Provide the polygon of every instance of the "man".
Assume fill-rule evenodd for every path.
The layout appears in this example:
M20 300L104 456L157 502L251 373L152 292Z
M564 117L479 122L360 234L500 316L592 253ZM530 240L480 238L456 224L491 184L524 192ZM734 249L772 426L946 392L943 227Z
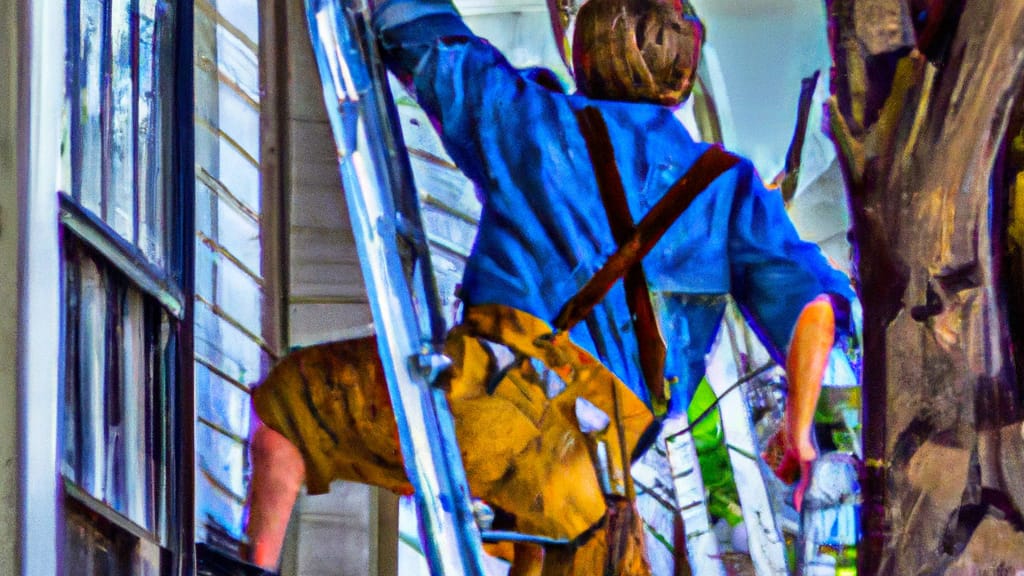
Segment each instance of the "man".
M684 411L704 371L704 358L731 293L790 376L790 392L779 473L791 477L802 470L799 503L815 451L809 431L822 375L835 332L835 310L852 298L847 279L827 265L817 248L798 239L777 192L766 191L750 163L745 160L716 178L669 228L643 262L642 270L667 350L664 367L654 382L647 369L652 341L638 342L641 320L625 282L617 282L585 318L566 331L551 328L567 304L620 247L609 220L637 222L689 171L709 146L694 142L672 113L692 89L703 30L690 6L647 0L591 0L579 10L572 54L579 93L568 95L536 81L537 75L513 68L493 46L472 34L447 0L387 0L375 9L374 25L391 69L413 88L418 101L435 122L449 155L478 188L483 204L479 233L467 264L461 295L467 311L445 350L455 361L447 387L472 492L502 510L518 531L573 540L570 550L516 550L514 568L520 575L564 564L564 573L648 574L642 547L642 529L628 504L628 460L642 453L658 415ZM401 492L408 489L397 448L394 422L372 339L302 349L281 363L253 395L259 418L252 445L254 470L249 531L256 563L275 566L289 512L303 480L312 492L324 491L332 479L362 480ZM589 428L580 412L581 398L615 422L607 430ZM611 179L622 184L625 208L607 208L603 190ZM611 463L594 468L596 443L608 445ZM605 126L606 152L595 155L603 131L584 127Z

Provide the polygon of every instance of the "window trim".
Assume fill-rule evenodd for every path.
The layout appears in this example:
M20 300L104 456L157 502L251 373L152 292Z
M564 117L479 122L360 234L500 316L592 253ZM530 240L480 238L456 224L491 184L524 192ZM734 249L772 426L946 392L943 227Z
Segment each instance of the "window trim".
M193 0L176 0L176 39L174 65L175 88L173 118L175 127L171 165L174 176L174 188L180 203L171 216L171 225L182 232L170 245L169 258L171 269L179 271L179 286L188 297L183 299L183 313L178 326L178 375L168 393L178 401L168 424L174 439L168 458L175 473L171 474L168 491L176 496L173 509L169 509L169 522L178 538L169 542L177 560L176 575L189 576L195 574L195 432L197 417L195 397L194 313L195 275L196 196L195 191L195 153L194 6Z
M66 498L74 501L80 507L102 518L110 524L131 537L140 540L144 540L161 548L165 548L161 543L159 537L139 526L133 521L108 505L90 494L66 478L61 478L61 486Z
M288 112L287 105L288 67L281 57L286 44L287 5L273 0L257 0L259 30L258 53L259 81L262 91L260 106L260 167L262 180L261 221L264 232L262 263L266 299L264 305L265 319L263 329L264 340L277 358L282 356L289 331L288 305L289 301L289 231L290 213L287 183L287 153L290 143L287 127Z
M14 328L17 333L17 431L14 435L18 451L16 484L18 493L17 558L14 565L21 575L55 574L60 566L61 501L57 484L59 473L57 459L60 377L59 348L52 344L61 334L59 246L56 191L58 186L54 164L59 155L65 80L65 25L63 0L44 6L30 0L15 0L19 68L14 76L19 121L24 123L17 128L17 148L18 246L18 314Z

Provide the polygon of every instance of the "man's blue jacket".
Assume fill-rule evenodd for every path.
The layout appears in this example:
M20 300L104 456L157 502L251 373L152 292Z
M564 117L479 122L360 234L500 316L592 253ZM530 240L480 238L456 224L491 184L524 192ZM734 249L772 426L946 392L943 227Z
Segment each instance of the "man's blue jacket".
M475 183L483 204L478 235L466 268L461 296L467 306L499 302L552 322L562 307L616 249L586 147L573 111L589 105L599 109L607 124L634 222L639 220L687 170L709 145L694 142L670 108L657 105L596 100L578 94L568 95L533 81L533 74L516 69L491 45L471 32L447 0L388 0L377 7L373 21L393 71L413 86L418 101L438 126L445 148L460 169ZM780 193L766 190L749 161L743 161L713 182L692 204L642 262L668 350L666 377L674 380L670 411L684 410L705 371L704 359L724 313L727 293L735 299L776 359L783 359L798 316L806 304L822 292L852 300L849 279L829 265L815 245L800 240L784 209ZM598 357L649 405L650 399L639 369L637 344L621 281L587 319L572 330L571 339Z

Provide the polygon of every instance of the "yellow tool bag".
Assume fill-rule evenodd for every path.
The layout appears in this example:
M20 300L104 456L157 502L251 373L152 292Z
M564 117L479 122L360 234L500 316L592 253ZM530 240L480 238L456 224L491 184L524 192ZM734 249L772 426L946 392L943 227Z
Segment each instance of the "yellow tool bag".
M572 541L601 521L607 508L602 483L624 484L621 443L614 425L588 435L579 428L576 400L582 398L594 408L610 416L615 413L611 389L618 388L626 452L630 455L654 421L650 410L603 365L561 333L553 336L550 324L517 310L497 305L468 308L463 323L451 331L444 351L454 362L445 384L455 422L456 433L472 494L507 513L513 519L516 532ZM330 482L337 479L367 483L405 494L411 491L403 468L395 421L374 337L307 347L289 354L253 392L254 407L265 424L285 435L303 453L309 493L326 493ZM595 468L597 440L604 442L609 479L602 480Z

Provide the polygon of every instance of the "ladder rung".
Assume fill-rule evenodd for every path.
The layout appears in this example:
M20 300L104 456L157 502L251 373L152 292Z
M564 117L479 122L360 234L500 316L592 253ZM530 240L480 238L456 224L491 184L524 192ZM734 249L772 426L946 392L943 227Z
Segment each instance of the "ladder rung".
M408 218L399 211L396 211L395 226L396 234L414 246L416 250L426 254L427 251L427 238L421 227L416 222L410 222Z
M563 539L557 539L508 531L483 531L480 536L484 542L491 543L501 542L524 543L548 546L566 546L570 544L569 540Z

